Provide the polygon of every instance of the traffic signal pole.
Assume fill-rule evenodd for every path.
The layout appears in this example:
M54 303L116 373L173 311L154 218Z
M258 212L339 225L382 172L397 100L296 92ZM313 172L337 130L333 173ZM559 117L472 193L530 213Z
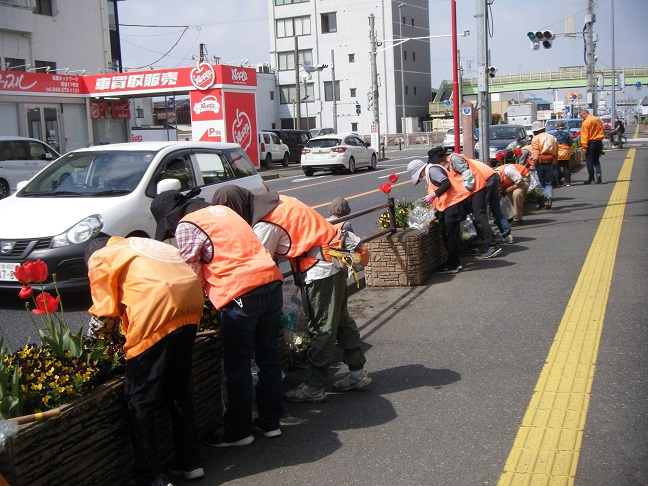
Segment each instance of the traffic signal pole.
M488 83L487 76L487 54L488 50L487 29L487 10L486 5L489 0L476 0L477 35L478 79L478 98L477 102L479 139L479 158L481 162L490 165L489 149L489 128L490 124L489 109ZM468 137L473 134L464 134Z

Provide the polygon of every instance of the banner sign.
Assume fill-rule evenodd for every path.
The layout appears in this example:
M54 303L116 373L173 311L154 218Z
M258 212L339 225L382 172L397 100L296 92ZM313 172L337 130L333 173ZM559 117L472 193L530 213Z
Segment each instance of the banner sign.
M65 75L15 71L0 71L0 94L37 94L41 96L82 96L87 94L85 83L82 76Z

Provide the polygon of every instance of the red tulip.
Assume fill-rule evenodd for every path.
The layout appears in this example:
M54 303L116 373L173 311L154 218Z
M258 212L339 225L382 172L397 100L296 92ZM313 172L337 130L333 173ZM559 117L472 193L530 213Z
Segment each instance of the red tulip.
M514 149L513 148L513 152L516 157L520 157L522 154L522 149L518 148Z
M19 282L20 283L24 285L25 285L31 282L31 280L29 276L23 267L23 266L20 265L15 267L14 271L14 275Z
M495 157L497 161L499 161L504 158L505 158L506 154L505 152L498 152Z
M46 263L39 259L35 261L28 261L23 264L23 268L32 282L36 283L40 283L46 280L49 272Z
M33 288L29 285L24 285L21 289L19 293L19 297L24 300L30 299L32 297L33 293Z
M42 314L55 312L58 308L59 305L60 295L55 298L47 292L43 292L34 299L39 309L34 309L31 311L35 314Z
M380 190L382 190L385 194L389 194L391 191L392 185L386 182L380 186Z
M392 184L396 183L399 178L400 177L396 174L393 174L389 175L389 180Z

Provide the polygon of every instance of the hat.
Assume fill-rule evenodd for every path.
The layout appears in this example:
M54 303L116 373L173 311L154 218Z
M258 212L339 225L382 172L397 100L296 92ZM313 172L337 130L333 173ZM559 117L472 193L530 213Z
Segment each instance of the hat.
M441 161L445 156L445 151L444 147L440 146L432 148L428 152L428 163L435 163Z
M328 208L328 212L330 216L335 216L340 217L348 215L351 211L350 207L348 203L345 199L341 197L336 197L331 203Z
M540 131L544 129L544 127L541 121L536 121L532 123L532 131L535 133Z
M420 177L421 172L425 169L427 163L419 159L415 159L408 163L408 172L411 178L414 185L418 184Z
M563 128L563 129L565 128L565 124L564 121L558 121L556 125L556 128L559 129Z

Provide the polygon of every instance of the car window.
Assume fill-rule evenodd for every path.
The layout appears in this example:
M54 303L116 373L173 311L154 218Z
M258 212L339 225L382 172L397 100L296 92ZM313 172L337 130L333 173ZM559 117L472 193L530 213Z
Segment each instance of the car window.
M47 154L51 155L52 159L58 158L58 155L52 150L42 143L35 141L28 141L29 152L32 159L45 159Z
M180 156L176 155L163 163L162 168L162 172L155 178L156 184L162 180L169 179L176 179L180 181L181 185L181 190L188 190L197 186L192 165L188 154Z
M262 133L264 143L269 144L271 143L271 134L264 133L263 135Z
M230 169L226 158L222 153L212 152L196 152L194 154L204 181L204 185L214 184L222 181L234 179L234 177Z
M4 141L3 144L3 148L4 156L5 160L27 160L30 158L28 153L26 144L22 141Z
M241 178L253 175L256 173L254 167L244 151L241 149L232 149L228 154L230 161L232 169L236 178Z
M357 146L358 144L356 139L354 138L356 137L348 136L350 137L346 137L344 141L344 144L352 146Z
M272 144L278 145L280 143L279 138L276 134L272 133L274 134L270 134L272 142Z
M516 138L516 128L510 127L504 127L490 126L490 133L489 138L492 140L504 140L508 139L511 140Z
M342 141L336 138L326 138L322 139L311 139L306 145L306 147L311 148L327 148L334 147L340 145Z
M310 138L308 133L303 133L299 134L299 139L301 143L306 144L309 140Z
M556 128L557 121L555 120L549 120L546 122L545 129L546 131L551 130L555 130Z

